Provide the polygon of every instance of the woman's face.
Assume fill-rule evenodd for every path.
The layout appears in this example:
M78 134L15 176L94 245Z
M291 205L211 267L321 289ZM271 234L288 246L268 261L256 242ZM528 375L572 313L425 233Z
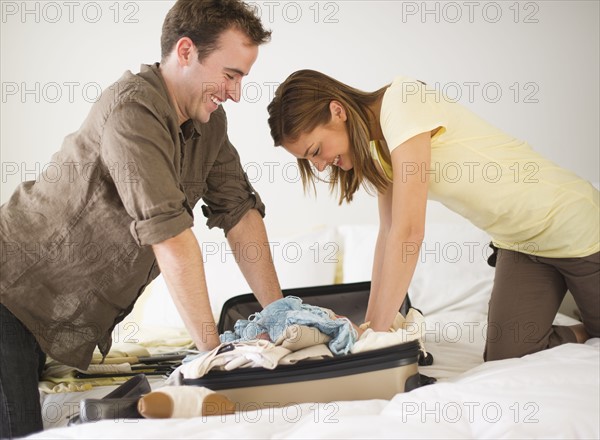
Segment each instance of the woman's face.
M310 132L304 133L294 142L288 142L283 145L285 149L297 158L310 160L320 172L324 171L328 166L336 166L346 171L353 168L352 159L350 153L350 144L346 124L346 114L344 108L336 101L332 101L330 107L332 114L331 120L326 124L320 125Z

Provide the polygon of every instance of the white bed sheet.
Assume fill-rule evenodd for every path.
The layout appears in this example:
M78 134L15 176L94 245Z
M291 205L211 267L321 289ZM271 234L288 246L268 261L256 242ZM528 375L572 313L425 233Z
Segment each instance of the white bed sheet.
M256 409L248 407L247 411L230 416L186 419L105 421L74 427L49 429L30 438L369 438L600 438L600 339L596 338L584 344L568 344L521 358L482 363L485 317L482 313L449 312L427 316L426 347L435 357L434 365L420 368L421 373L438 378L438 383L397 395L390 401L378 400L305 404L283 408ZM45 404L61 405L63 409L84 397L105 395L107 391L98 388L89 392L46 396ZM571 318L559 317L561 323L569 323Z

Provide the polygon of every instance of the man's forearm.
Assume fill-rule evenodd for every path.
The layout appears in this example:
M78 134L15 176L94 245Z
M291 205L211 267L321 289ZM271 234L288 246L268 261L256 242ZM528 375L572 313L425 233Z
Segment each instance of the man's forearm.
M276 273L264 223L262 218L256 210L250 209L242 218L235 227L230 230L227 236L228 241L235 255L242 273L260 303L263 307L282 297L281 288Z
M180 234L159 244L153 245L153 249L160 268L174 302L194 342L199 350L209 350L219 345L219 339L209 300L201 251L196 238L190 228Z

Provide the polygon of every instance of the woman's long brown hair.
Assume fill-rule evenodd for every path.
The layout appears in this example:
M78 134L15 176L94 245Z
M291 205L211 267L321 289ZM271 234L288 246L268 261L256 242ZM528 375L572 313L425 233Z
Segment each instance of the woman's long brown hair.
M274 98L268 107L271 135L276 146L295 141L303 134L310 132L320 125L326 124L331 121L330 104L333 100L340 102L344 108L347 116L346 125L350 143L350 153L352 157L353 169L345 171L337 167L331 167L331 177L329 184L332 193L339 184L339 205L344 201L350 202L361 184L368 190L374 188L381 193L387 187L388 181L378 170L372 158L369 146L370 139L369 128L369 120L376 117L368 108L384 94L387 86L371 93L364 92L349 86L322 73L311 70L301 70L292 74L277 88ZM314 187L315 181L320 179L308 159L298 158L298 164L305 192L310 184ZM387 162L391 164L389 151L384 148L381 152Z

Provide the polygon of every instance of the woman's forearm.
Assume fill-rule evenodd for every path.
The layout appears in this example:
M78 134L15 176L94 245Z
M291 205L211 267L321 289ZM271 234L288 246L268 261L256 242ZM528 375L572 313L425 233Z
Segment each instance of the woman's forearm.
M373 293L378 291L381 283L383 263L385 255L386 243L389 231L390 230L380 225L376 243L372 269L371 284L367 313L369 316L369 311L374 307L375 299L376 295ZM368 322L367 316L365 316L365 322Z
M420 248L422 241L422 234L417 231L404 230L406 231L390 231L383 246L379 246L382 251L380 255L376 254L374 271L379 270L378 277L375 286L372 286L366 318L366 322L370 322L370 327L377 331L388 331L404 300L418 261Z

